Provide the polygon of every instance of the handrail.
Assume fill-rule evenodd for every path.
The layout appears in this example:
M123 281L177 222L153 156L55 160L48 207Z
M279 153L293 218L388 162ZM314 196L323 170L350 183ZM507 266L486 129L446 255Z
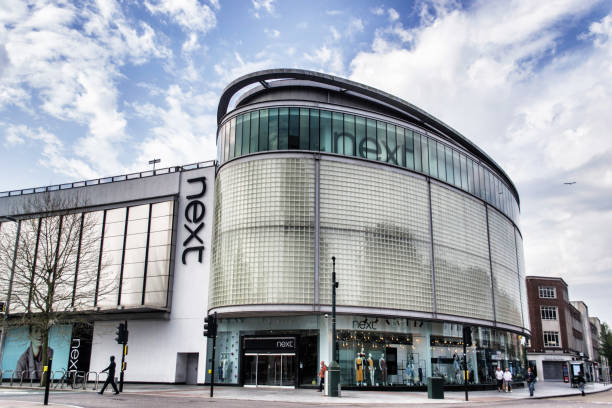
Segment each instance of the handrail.
M99 373L95 371L88 371L85 375L83 383L83 387L84 391L86 389L86 385L89 380L89 377L91 373L95 374L95 380L93 390L96 390L97 388L98 383Z
M100 375L101 374L106 374L108 378L108 372L99 372L98 375L98 380ZM97 389L98 382L96 382L96 388L94 388L94 390Z
M9 373L10 371L10 375L11 374L9 378L10 378L10 386L12 386L13 380L14 370L10 369L3 371L3 376L5 372L6 373Z
M0 192L0 198L17 196L76 188L110 183L142 178L191 170L215 165L215 159L203 162L198 162L190 164L159 169L106 177L95 179L53 185Z

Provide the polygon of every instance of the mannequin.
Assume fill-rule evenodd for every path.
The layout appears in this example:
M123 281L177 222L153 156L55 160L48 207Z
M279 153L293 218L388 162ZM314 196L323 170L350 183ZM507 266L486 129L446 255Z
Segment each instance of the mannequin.
M362 359L362 354L358 352L355 362L356 384L358 385L362 385L364 378L363 372L364 368L364 364L365 362L363 357Z
M371 353L369 353L367 363L368 361L368 369L370 377L370 385L373 386L375 385L374 381L375 377L375 368L373 359Z
M224 381L224 373L226 378L230 377L229 376L227 370L228 361L227 358L227 353L223 353L222 358L219 365L219 379L220 381Z
M379 360L379 367L381 371L382 379L382 384L385 385L386 385L387 379L387 368L386 361L384 357L384 354L381 354L381 356Z

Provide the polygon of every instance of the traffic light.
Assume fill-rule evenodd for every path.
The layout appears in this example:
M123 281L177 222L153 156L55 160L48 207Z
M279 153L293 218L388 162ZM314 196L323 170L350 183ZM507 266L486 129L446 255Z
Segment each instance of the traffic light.
M470 346L472 345L472 338L471 327L467 326L463 326L463 341L465 345Z
M217 331L217 320L216 313L214 314L210 314L205 317L204 322L204 329L203 334L205 337L209 337L212 338L216 337Z
M116 336L115 341L119 344L127 344L128 340L128 332L127 327L125 323L120 323L117 327L116 333L117 337Z

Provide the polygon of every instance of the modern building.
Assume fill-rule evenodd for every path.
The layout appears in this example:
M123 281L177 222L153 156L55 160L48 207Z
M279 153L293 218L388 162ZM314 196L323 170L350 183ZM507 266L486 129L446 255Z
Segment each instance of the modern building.
M580 313L580 320L581 326L579 330L582 332L583 336L584 345L580 353L580 357L584 362L584 373L587 381L592 381L596 378L595 374L593 353L592 326L589 318L588 307L583 301L570 301L571 305L575 307Z
M202 317L216 311L219 321L215 360L215 383L251 386L310 386L315 383L320 360L331 361L333 342L338 346L343 387L419 386L431 375L442 375L448 384L461 384L462 327L470 327L472 342L466 346L470 384L490 383L496 366L509 367L520 382L526 368L526 345L530 330L517 190L503 169L466 137L426 112L390 94L341 78L305 70L279 69L258 72L236 79L222 93L218 109L217 162L197 169L178 168L166 173L93 186L86 183L58 187L57 195L81 189L90 197L83 211L101 213L102 223L119 223L112 234L116 274L104 282L119 282L117 290L87 310L94 323L91 365L99 368L116 345L112 334L119 320L128 319L130 334L128 381L208 382L212 348L202 337ZM148 302L150 234L151 217L156 203L166 202L166 263L155 269L164 278L155 289L166 302ZM36 215L19 213L22 198L37 194L35 190L7 193L0 201L0 215L22 218ZM333 268L337 274L337 338L332 340L331 296ZM138 228L140 250L129 255L132 221ZM135 296L123 296L124 287L134 291ZM136 278L137 285L122 282Z

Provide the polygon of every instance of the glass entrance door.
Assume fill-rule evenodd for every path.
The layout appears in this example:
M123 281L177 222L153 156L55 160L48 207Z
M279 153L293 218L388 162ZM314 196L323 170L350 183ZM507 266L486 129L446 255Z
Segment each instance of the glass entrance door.
M267 354L247 353L244 357L244 365L243 380L245 386L295 386L295 354Z

